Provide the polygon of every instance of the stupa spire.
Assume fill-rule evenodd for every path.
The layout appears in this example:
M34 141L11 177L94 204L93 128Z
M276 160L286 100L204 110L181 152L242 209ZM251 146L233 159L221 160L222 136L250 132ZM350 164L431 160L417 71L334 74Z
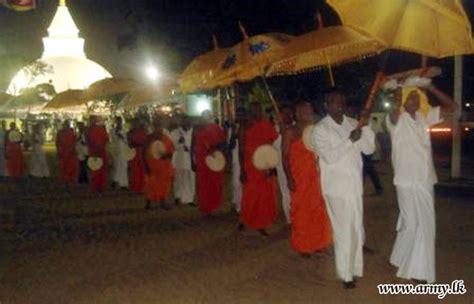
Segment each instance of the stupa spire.
M44 50L43 57L60 56L85 57L83 48L85 40L79 37L79 30L72 17L66 4L66 0L60 0L56 13L48 29L48 37L43 38L44 44Z

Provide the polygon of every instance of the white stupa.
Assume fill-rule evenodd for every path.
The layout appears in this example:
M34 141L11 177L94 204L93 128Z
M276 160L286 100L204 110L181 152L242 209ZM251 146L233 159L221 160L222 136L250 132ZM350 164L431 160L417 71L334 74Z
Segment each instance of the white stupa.
M58 93L70 89L84 89L94 82L107 77L111 77L110 73L100 65L88 59L84 51L84 39L79 37L79 31L72 18L67 7L65 0L60 0L56 13L48 29L48 37L43 37L44 50L41 59L37 59L52 67L52 73L38 76L32 80L31 75L26 67L22 69L15 75L8 88L7 92L14 95L18 95L24 87L33 87L38 84L51 82Z

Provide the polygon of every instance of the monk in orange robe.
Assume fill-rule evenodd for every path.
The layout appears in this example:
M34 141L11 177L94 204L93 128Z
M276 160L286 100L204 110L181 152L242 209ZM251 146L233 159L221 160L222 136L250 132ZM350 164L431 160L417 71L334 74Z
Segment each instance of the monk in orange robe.
M107 177L108 158L106 150L106 145L109 141L108 135L104 125L100 123L100 118L96 116L91 116L89 129L87 131L87 143L88 147L89 157L99 157L102 159L103 163L102 167L97 171L89 170L89 174L90 178L89 181L91 188L95 191L100 192L106 189L108 175Z
M73 129L71 128L69 119L64 122L63 129L58 132L56 140L56 146L58 157L60 162L61 180L66 184L70 184L78 182L79 170L79 160L76 151L75 146L76 148L77 137Z
M260 103L251 103L250 108L250 120L248 125L243 128L240 137L239 153L241 161L241 181L243 185L243 190L241 212L241 223L238 229L243 229L243 223L252 229L256 229L262 234L266 236L268 235L265 229L273 224L277 217L277 212L276 201L277 197L276 188L276 170L267 170L263 171L256 168L252 161L253 155L257 148L266 144L270 145L277 139L278 134L271 122L267 120L263 119L262 110Z
M311 104L304 102L300 102L296 107L296 125L286 130L283 139L283 164L291 197L291 207L290 211L291 221L291 246L295 251L300 253L304 257L309 257L311 253L324 249L331 245L331 229L321 189L320 174L315 153L307 148L303 141L302 135L305 128L313 122L314 113Z
M208 111L204 111L202 115L205 124L195 131L191 146L192 162L192 168L196 173L199 207L202 214L206 216L220 208L222 201L224 178L224 171L219 172L215 172L209 169L205 162L207 156L217 150L223 149L225 144L226 138L224 130L218 125L213 122L212 114Z
M142 123L138 119L134 119L132 123L132 128L129 132L128 137L128 142L130 147L136 149L136 155L134 159L129 162L129 188L133 191L137 193L142 193L144 189L145 181L145 175L143 155L143 146L145 142L146 134L145 128Z
M19 132L16 127L16 123L12 122L10 125L10 129L5 135L5 150L6 168L10 177L17 178L21 177L24 173L26 169L26 165L23 154L21 146L22 140L19 142L11 142L9 139L9 133L13 131Z
M169 205L166 205L166 200L169 198L174 174L174 169L171 160L172 155L175 149L174 145L170 137L164 133L161 121L156 120L154 123L154 132L150 134L146 137L143 152L145 175L145 184L144 193L146 201L145 209L149 209L151 202L159 203L162 209L169 209ZM166 152L158 159L153 156L152 151L152 145L155 140L160 140L164 145Z

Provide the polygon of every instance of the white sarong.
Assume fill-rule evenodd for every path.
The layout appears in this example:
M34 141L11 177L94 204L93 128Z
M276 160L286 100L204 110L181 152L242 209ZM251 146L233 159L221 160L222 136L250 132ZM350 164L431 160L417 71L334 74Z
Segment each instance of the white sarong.
M400 212L397 224L397 236L393 248L390 260L391 264L399 268L396 276L407 279L412 279L425 280L429 283L435 282L435 229L434 189L432 184L407 184L405 185L396 185L397 196Z
M29 161L29 174L34 177L49 177L50 173L46 158L46 155L42 147L45 141L43 135L33 134L32 152Z

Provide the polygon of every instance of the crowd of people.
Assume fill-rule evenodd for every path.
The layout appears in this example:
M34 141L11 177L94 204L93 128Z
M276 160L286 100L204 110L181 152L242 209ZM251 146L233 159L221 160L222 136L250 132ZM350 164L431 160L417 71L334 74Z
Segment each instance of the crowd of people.
M112 185L144 195L144 208L170 209L172 198L177 205L197 205L203 216L210 216L222 207L225 179L225 170L215 152L223 154L232 173L232 208L240 214L238 228L256 230L265 237L277 218L278 192L286 220L291 228L291 248L305 257L334 245L336 271L345 288L355 288L357 278L363 275L363 249L365 236L363 222L363 158L373 154L375 149L375 134L369 125L362 126L346 114L346 97L341 90L332 90L325 95L326 116L316 122L311 103L304 100L280 108L280 123L276 126L265 118L260 103L250 103L247 109L240 107L236 109L235 121L227 128L222 128L206 110L198 123L193 123L190 117L180 116L178 125L171 129L163 118L153 118L151 130L147 130L144 119L134 118L127 131L122 118L116 116L113 127L108 133L102 117L91 115L88 127L79 122L75 130L67 119L55 138L61 181L65 184L88 183L93 191L100 192L105 190L109 181L109 166ZM385 120L391 135L394 178L400 210L396 238L390 262L398 268L397 275L402 278L430 282L435 282L435 222L433 185L436 181L428 127L440 121L441 114L452 109L452 99L430 84L422 89L411 87L398 88L394 91L392 111ZM13 122L9 130L5 130L2 168L12 178L19 178L26 169L21 143L16 126ZM33 147L29 173L34 176L50 176L42 146L44 142L40 125L33 133ZM264 158L272 159L272 150L267 147L272 146L280 160L265 168L256 162L256 153L263 147L267 148ZM426 91L438 98L442 107L432 107L428 104Z

